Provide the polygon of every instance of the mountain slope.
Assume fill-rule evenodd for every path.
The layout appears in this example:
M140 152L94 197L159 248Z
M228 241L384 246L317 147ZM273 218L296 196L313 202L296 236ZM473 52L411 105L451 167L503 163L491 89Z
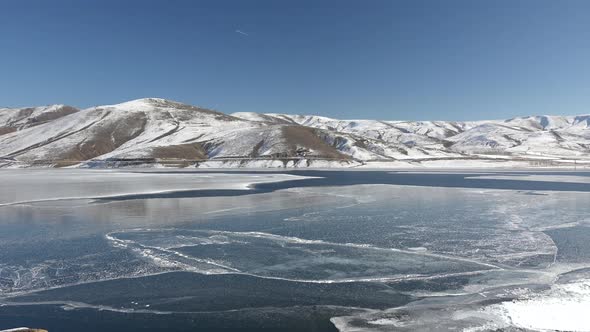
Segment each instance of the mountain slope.
M39 125L79 111L79 110L70 106L62 105L51 105L51 106L28 108L18 108L14 109L4 108L0 108L0 135L7 134L22 129Z
M352 159L325 142L321 137L330 135L321 130L293 125L269 125L241 119L218 112L161 99L150 98L132 101L116 105L99 106L73 113L40 126L29 127L0 136L0 155L3 159L30 164L76 164L91 160L150 160L156 159L201 161L216 158L246 159L263 157L268 158L291 158L304 156L325 159L347 160Z
M16 109L0 109L0 166L63 166L72 165L102 167L140 165L197 166L201 167L246 166L356 166L378 162L396 166L425 165L434 161L515 160L528 162L542 160L554 162L566 159L590 160L590 116L542 116L524 117L507 120L467 122L433 121L410 122L406 121L342 120L313 116L240 112L232 115L158 98L146 98L115 105L98 106L82 110L62 105Z
M544 116L524 117L501 121L456 122L440 121L422 121L418 122L361 120L339 120L316 116L309 116L274 114L266 114L266 116L303 125L348 133L384 142L390 147L407 152L406 156L393 156L398 159L443 158L470 158L483 155L496 156L564 158L588 159L590 152L590 132L589 128L590 116Z

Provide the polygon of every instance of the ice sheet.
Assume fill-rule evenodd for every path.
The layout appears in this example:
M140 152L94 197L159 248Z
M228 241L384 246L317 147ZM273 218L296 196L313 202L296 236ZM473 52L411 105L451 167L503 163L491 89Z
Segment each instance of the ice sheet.
M588 276L568 272L590 266L590 258L571 256L585 251L590 209L588 193L554 191L538 192L481 188L457 188L375 184L310 187L293 187L245 196L158 198L95 202L81 198L148 192L202 188L243 188L246 183L295 179L294 175L226 173L134 173L115 171L26 170L16 172L13 178L0 172L0 179L6 179L11 192L1 191L0 197L7 205L0 207L0 297L26 294L52 288L82 290L98 281L141 280L176 273L203 278L241 277L271 285L288 284L295 288L318 287L377 287L379 294L399 294L421 300L401 307L358 308L355 304L372 302L355 293L358 298L339 302L352 306L341 312L363 312L352 316L334 315L333 322L342 330L424 331L453 330L478 331L518 327L533 329L556 328L577 328L582 325L550 325L554 322L588 323L568 316L588 305ZM536 175L532 178L539 180L587 182L580 175ZM134 309L136 299L130 299L113 310ZM87 308L115 308L99 302ZM238 287L241 298L247 298L248 289ZM47 201L53 196L75 200ZM541 320L550 313L555 315L553 320ZM15 205L19 199L30 203ZM280 290L266 289L271 295ZM354 177L354 171L341 176Z

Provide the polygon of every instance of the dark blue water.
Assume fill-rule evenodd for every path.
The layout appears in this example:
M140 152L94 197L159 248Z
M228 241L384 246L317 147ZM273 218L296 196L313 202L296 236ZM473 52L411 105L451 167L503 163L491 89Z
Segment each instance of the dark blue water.
M384 184L410 186L420 186L450 188L469 188L535 191L559 191L590 192L590 183L561 182L557 181L534 181L491 179L479 179L474 177L491 174L477 172L465 174L441 173L415 173L371 171L289 171L281 174L301 175L315 178L252 185L252 191L236 190L186 190L164 193L120 195L116 197L106 198L106 200L118 200L168 198L211 197L249 195L253 193L268 193L283 189L293 188L377 184ZM590 176L589 172L539 172L533 174L540 175L574 175L586 177ZM501 172L502 176L520 176L534 173L518 172Z

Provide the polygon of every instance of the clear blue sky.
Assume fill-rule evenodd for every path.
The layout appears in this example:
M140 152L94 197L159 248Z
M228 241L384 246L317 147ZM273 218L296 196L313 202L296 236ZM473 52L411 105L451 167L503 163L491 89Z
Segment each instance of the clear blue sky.
M80 107L108 104L144 97L161 97L216 109L228 113L242 111L317 114L333 117L418 120L434 119L463 120L501 118L532 114L573 114L590 113L590 0L495 0L491 1L419 0L250 0L175 1L171 0L0 0L0 106L25 106L64 103Z

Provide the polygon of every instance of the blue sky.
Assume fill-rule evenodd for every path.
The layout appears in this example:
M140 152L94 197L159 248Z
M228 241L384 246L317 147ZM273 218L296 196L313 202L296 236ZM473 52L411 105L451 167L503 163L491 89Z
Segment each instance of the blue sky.
M243 111L317 114L334 117L403 120L467 120L504 118L533 114L590 114L590 0L498 0L491 1L385 0L232 0L191 1L169 0L0 0L0 106L12 107L64 103L80 107L108 104L144 97L161 97L216 109L227 113Z

